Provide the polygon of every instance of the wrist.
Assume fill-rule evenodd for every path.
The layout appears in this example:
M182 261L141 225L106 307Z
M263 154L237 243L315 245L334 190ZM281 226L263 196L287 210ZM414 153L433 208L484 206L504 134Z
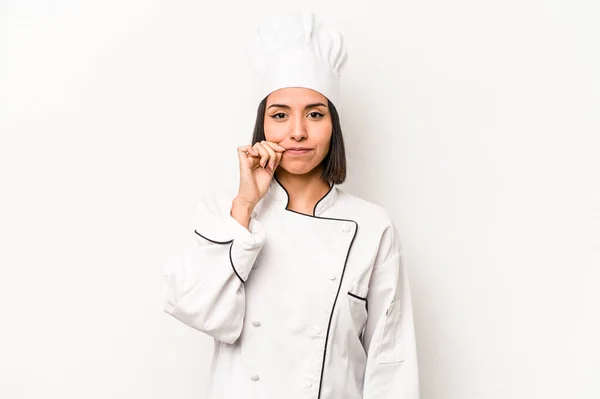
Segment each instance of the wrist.
M241 197L237 196L233 199L232 203L232 207L234 207L240 210L244 210L248 211L248 214L252 212L256 204Z
M240 223L243 227L249 228L249 224L254 205L251 203L242 199L236 197L232 202L232 206L231 208L230 215Z

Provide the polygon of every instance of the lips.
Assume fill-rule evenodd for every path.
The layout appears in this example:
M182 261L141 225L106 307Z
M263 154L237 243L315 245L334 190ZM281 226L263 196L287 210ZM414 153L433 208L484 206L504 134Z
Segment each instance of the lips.
M293 148L288 148L285 152L285 154L293 155L300 154L305 154L312 150L313 149L308 148L296 147L291 147Z
M307 147L306 147L291 147L286 150L291 151L306 151L311 149Z

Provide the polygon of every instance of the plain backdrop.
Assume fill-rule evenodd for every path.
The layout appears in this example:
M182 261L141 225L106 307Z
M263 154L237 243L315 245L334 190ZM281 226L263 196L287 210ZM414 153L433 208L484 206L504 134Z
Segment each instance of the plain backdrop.
M250 142L257 104L251 103L251 76L242 53L245 36L261 21L282 10L309 9L335 24L346 37L349 56L342 78L342 101L338 105L347 146L349 174L343 189L387 208L399 228L407 256L415 309L422 399L596 399L600 397L600 140L600 16L598 2L576 0L426 1L168 1L164 0L44 1L0 1L0 398L7 399L203 398L212 354L212 340L163 313L161 263L188 228L190 214L199 196L218 183L238 179L236 147Z

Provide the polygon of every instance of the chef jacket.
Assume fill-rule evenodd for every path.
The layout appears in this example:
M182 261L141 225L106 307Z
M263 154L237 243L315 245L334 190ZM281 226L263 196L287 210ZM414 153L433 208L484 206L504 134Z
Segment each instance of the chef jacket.
M185 324L214 338L214 350L208 394L209 399L419 399L419 383L416 345L409 280L404 254L396 228L385 209L380 206L350 194L333 184L309 215L288 209L289 194L277 178L272 178L267 194L256 205L247 230L230 213L235 192L223 186L202 197L193 213L192 226L179 252L164 264L165 292L164 311Z

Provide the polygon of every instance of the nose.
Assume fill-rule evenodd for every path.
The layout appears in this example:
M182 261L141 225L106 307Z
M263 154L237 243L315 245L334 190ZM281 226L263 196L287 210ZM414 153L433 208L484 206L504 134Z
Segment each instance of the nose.
M301 141L307 138L307 134L304 117L300 116L295 117L291 127L290 136L293 140L297 141Z

